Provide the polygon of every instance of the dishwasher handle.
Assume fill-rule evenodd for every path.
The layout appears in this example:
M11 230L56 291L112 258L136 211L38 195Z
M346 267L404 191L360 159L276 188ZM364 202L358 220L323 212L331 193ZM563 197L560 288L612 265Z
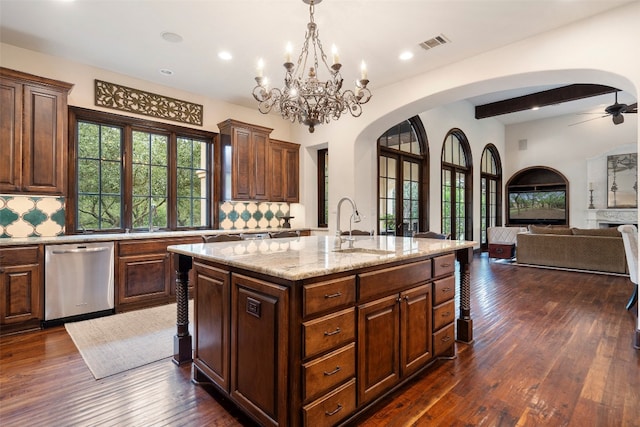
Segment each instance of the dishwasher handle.
M93 247L89 248L85 247L78 247L80 248L70 249L64 249L52 250L50 253L55 254L88 253L99 252L110 250L110 247Z

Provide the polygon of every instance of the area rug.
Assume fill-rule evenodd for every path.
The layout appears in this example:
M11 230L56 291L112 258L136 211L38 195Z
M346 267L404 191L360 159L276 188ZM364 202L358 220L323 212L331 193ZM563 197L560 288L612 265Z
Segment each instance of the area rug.
M173 356L173 338L176 333L176 303L172 304L71 323L66 323L65 327L94 377L100 379L166 358ZM190 329L192 332L193 304L191 300L189 304Z

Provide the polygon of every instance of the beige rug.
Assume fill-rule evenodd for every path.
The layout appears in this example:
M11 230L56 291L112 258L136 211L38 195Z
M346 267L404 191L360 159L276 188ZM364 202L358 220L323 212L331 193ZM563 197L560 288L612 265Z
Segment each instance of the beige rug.
M173 338L176 333L176 303L168 305L118 314L94 319L65 324L65 328L71 337L88 367L96 379L102 378L122 372L169 357L173 357ZM193 302L189 301L190 332L193 333L192 323L193 319Z

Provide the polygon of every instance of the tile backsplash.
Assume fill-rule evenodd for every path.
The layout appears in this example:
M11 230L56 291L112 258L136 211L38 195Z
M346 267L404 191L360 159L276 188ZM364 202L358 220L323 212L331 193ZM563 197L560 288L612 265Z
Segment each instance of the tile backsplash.
M283 220L278 217L289 215L290 209L289 204L285 203L271 202L233 202L227 201L220 204L220 228L226 230L235 230L265 228L277 228L282 225Z
M65 234L65 198L52 196L10 195L0 195L0 238L37 237L51 237ZM268 202L223 202L220 206L220 228L226 230L261 229L277 228L281 227L283 220L279 217L289 215L290 207L288 203Z
M37 237L50 237L65 234L65 197L47 196L17 195L0 195L0 238Z

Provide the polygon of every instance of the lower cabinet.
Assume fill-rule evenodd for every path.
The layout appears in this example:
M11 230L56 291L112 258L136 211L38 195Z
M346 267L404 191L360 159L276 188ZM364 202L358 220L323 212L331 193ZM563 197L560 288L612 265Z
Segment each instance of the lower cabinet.
M346 421L427 366L439 355L448 356L455 351L453 336L454 281L453 270L442 266L453 259L443 257L437 267L431 259L363 272L348 272L327 277L290 282L242 271L210 261L195 259L193 266L195 281L195 328L194 381L212 383L244 412L264 426L334 426Z
M42 251L41 246L23 246L12 248L0 248L0 321L1 333L5 334L39 327L41 322L44 318L42 263Z
M230 272L196 262L192 265L195 272L194 296L195 342L194 363L197 368L194 373L202 372L228 394L230 386L229 376L230 322ZM196 380L200 379L196 376Z
M175 273L174 258L166 250L166 246L202 242L200 236L183 238L134 240L119 241L117 247L116 278L116 294L115 309L119 312L175 302ZM190 283L194 283L192 270Z
M287 287L237 274L232 274L231 281L232 285L231 304L230 395L237 404L265 426L283 426L287 424L289 403L287 398L288 388L286 373L288 369L289 291Z
M431 299L431 284L429 283L358 306L358 336L359 340L358 359L358 400L360 404L368 402L389 389L406 376L421 368L432 358L431 341L432 332L431 325L432 304Z

